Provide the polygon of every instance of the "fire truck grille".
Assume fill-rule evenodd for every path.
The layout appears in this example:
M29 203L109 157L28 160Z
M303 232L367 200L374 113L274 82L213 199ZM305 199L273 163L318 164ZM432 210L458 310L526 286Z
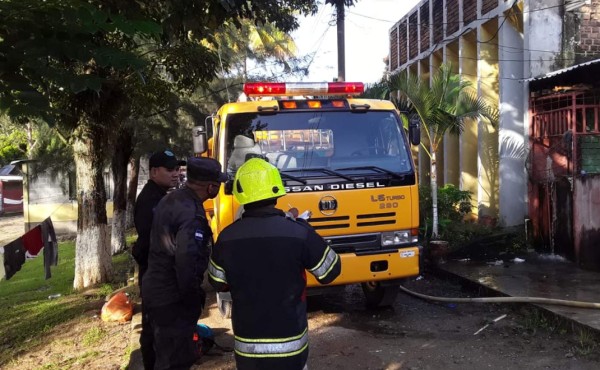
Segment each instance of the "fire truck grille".
M357 227L365 227L383 225L388 225L396 223L396 212L387 212L385 213L377 213L357 215L358 222L357 223Z
M357 221L355 225L351 224L350 216L343 216L321 217L312 218L309 220L312 226L317 230L321 230L344 229L352 227L350 226L363 227L367 227L383 225L390 225L396 223L396 212L387 212L385 213L381 213L361 214L356 216Z

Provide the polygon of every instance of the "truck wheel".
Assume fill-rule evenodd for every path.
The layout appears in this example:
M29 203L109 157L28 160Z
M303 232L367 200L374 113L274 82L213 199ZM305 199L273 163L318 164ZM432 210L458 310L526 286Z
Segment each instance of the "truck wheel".
M222 317L228 319L232 318L231 317L232 307L232 301L231 296L229 292L218 292L217 295L217 306Z
M391 285L383 285L379 282L369 282L361 284L366 300L366 304L367 308L374 308L387 306L391 306L394 302L399 291L399 286L395 284Z

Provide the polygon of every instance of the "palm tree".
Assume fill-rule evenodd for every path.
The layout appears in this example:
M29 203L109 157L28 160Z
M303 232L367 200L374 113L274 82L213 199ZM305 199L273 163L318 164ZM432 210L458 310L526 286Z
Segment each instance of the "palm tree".
M273 64L283 66L286 73L292 71L297 52L296 44L290 34L279 29L272 23L263 23L259 25L247 20L240 20L239 25L225 24L215 35L215 43L220 56L229 66L229 73L242 75L244 81L249 78L248 63L251 59L255 64L263 67L268 64Z
M469 81L462 80L460 75L452 72L452 66L448 64L443 64L432 78L431 82L414 75L409 77L403 73L392 75L387 83L387 89L392 99L400 110L408 109L419 117L422 125L422 132L428 137L429 147L422 144L422 148L430 158L430 171L432 198L432 239L436 239L439 234L438 226L436 154L446 132L459 135L463 132L465 125L479 119L488 119L492 125L496 126L499 118L499 112L473 90Z

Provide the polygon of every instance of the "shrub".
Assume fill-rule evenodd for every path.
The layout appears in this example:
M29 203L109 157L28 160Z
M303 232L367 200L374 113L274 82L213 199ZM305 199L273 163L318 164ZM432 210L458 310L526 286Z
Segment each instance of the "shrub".
M459 189L450 183L438 188L438 212L440 232L439 237L445 240L448 234L447 230L450 224L455 223L463 223L464 218L471 213L472 206L471 203L471 192ZM432 216L432 210L431 187L428 185L419 185L420 207L420 214L421 236L424 240L428 240L431 236Z

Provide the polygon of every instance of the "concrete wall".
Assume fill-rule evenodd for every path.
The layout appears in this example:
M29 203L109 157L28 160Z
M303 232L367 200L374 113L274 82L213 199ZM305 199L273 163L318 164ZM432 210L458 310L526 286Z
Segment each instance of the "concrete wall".
M25 230L29 230L37 225L47 218L51 218L58 234L65 235L74 235L77 230L78 204L74 194L69 195L69 179L67 173L59 173L55 177L41 171L36 177L31 176L31 164L26 163L21 166L24 174L23 187L24 218ZM149 178L148 159L143 157L140 162L140 170L138 181L137 193L139 193ZM108 182L107 191L109 198L106 205L107 216L111 220L113 212L113 205L110 197L115 189L112 177L107 173Z
M573 203L573 232L575 239L574 245L575 249L576 260L583 268L598 270L600 269L600 191L600 176L588 176L575 178L573 185L574 200Z
M500 82L499 89L500 112L499 135L499 206L500 224L509 226L523 223L527 210L526 202L527 194L527 174L525 170L526 152L526 142L525 108L524 103L527 98L526 87L521 81L523 73L522 64L511 62L522 54L518 49L523 47L524 42L522 25L509 19L501 29L498 36L500 45L510 45L511 48L499 47L499 58Z
M530 0L525 2L525 6L524 21L527 25L526 32L526 36L528 40L529 50L525 51L523 59L530 59L530 65L531 77L539 76L563 67L561 54L562 40L563 21L561 5L565 0Z

